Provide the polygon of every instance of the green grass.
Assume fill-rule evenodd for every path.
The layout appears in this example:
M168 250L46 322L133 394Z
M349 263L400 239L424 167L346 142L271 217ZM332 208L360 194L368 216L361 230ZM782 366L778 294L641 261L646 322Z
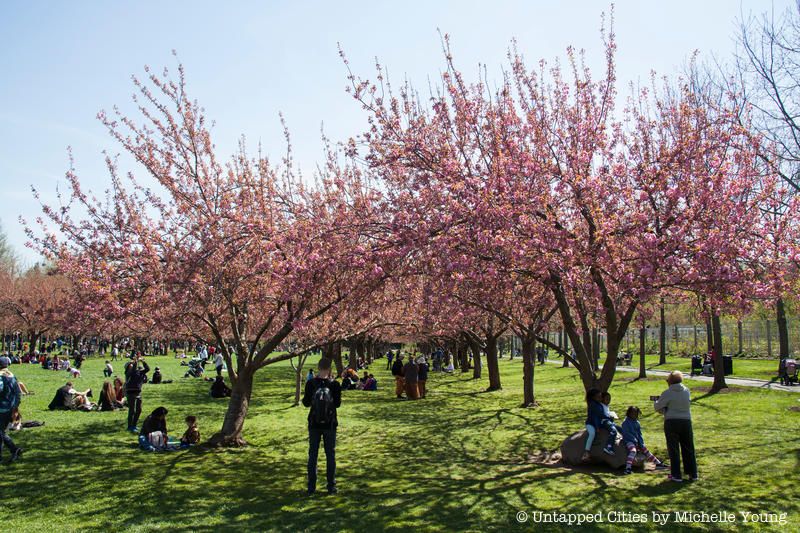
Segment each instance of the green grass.
M582 427L585 413L580 382L574 370L550 365L536 368L537 409L521 409L521 362L500 361L504 390L485 394L486 381L472 381L468 375L432 375L427 401L397 402L383 359L372 365L381 389L376 393L344 392L337 443L339 496L304 497L307 440L305 408L293 408L293 374L287 363L260 371L245 434L251 445L246 449L148 454L137 450L134 437L124 431L126 413L48 412L46 408L56 388L66 381L66 373L14 365L13 370L36 394L22 399L23 419L46 421L46 426L12 434L17 443L27 449L23 460L0 471L2 531L209 531L213 530L302 531L519 531L536 529L533 524L519 525L514 518L518 511L602 512L703 511L788 511L790 524L781 530L800 530L800 502L797 476L800 448L798 400L795 394L740 388L712 396L701 390L708 383L688 382L693 391L693 412L701 482L672 485L653 472L624 476L604 468L574 470L540 460L540 454L556 450L564 437ZM175 384L145 387L144 414L162 404L169 409L169 427L179 437L184 415L197 414L204 438L220 427L225 402L208 397L208 383L182 378L183 370L172 358L151 358ZM612 407L621 413L629 403L642 406L644 435L650 448L661 457L666 456L661 417L652 412L647 398L665 388L662 378L642 380L621 372L612 389ZM103 380L101 360L88 360L75 387L99 390ZM583 530L620 531L619 526L603 523ZM715 531L716 525L694 524L693 529ZM548 526L548 531L568 531L568 526ZM673 523L667 529L682 529Z

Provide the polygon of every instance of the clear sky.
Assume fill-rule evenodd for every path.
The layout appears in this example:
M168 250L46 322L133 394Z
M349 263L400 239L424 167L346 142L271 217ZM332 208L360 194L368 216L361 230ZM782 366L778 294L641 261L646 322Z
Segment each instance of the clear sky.
M600 14L611 5L600 1L345 1L68 1L38 1L6 0L0 2L0 219L12 245L28 264L38 256L24 246L26 239L18 219L22 215L31 220L41 212L30 191L31 184L52 200L68 165L66 147L72 146L78 172L87 188L101 193L108 185L101 150L118 151L95 117L99 110L130 103L130 74L141 74L145 63L156 68L176 66L170 50L175 49L186 68L189 90L216 123L215 140L223 155L230 154L239 135L245 134L251 147L261 140L268 154L279 155L284 148L278 113L283 112L291 131L298 163L309 174L321 154L320 127L335 141L357 134L366 124L358 105L344 92L346 71L338 56L337 43L342 44L356 73L371 77L376 55L397 83L405 76L423 90L443 67L438 28L451 35L456 64L470 74L483 62L496 74L512 37L529 61L562 57L568 45L586 49L592 63L600 65L603 51L599 37ZM678 72L694 50L727 59L733 51L737 19L743 14L785 9L793 0L675 0L656 2L617 0L615 28L618 42L618 78L622 84L647 79L651 70L668 75Z

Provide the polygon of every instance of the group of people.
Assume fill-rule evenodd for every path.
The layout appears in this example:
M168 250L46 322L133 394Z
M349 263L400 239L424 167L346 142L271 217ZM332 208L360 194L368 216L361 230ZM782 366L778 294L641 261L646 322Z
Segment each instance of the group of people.
M356 371L351 368L346 368L343 373L341 386L343 390L352 390L377 391L377 381L373 375L364 370L363 376L359 377ZM311 380L314 376L312 370L309 370L309 374L307 376L307 381Z
M595 389L590 389L586 394L587 408L586 430L587 436L582 459L587 462L591 457L590 452L594 440L601 429L607 431L607 438L601 452L612 456L616 454L616 446L619 434L627 453L624 474L631 474L633 463L638 453L644 454L648 460L654 463L657 470L671 469L669 480L682 483L681 459L683 463L684 473L693 481L698 479L690 409L690 390L682 384L683 376L681 372L675 371L670 373L667 379L668 387L655 401L654 410L664 416L664 429L671 466L666 464L651 453L645 445L639 420L641 409L636 406L628 406L622 426L616 425L617 414L610 410L611 394Z
M404 363L404 354L398 353L394 362L390 368L395 380L395 393L398 399L404 398L404 392L406 398L412 400L422 399L426 398L427 392L427 383L429 368L426 358L423 355L416 359L409 354L408 361Z

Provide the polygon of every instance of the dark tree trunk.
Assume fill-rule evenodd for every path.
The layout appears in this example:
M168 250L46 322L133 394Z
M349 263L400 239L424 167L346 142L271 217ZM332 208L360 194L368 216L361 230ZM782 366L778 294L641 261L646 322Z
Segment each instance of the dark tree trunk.
M711 391L713 392L717 392L727 387L724 374L723 349L721 327L719 316L715 314L712 318L712 325L714 341L714 349L716 354L714 364L714 382Z
M481 349L479 343L473 339L468 340L469 348L472 353L473 359L473 379L480 379L482 376L482 372Z
M294 407L299 406L300 403L302 387L303 367L300 363L295 370L295 392Z
M599 370L600 366L599 362L600 356L600 350L599 331L596 326L592 331L591 349L592 353L593 366L594 370Z
M639 349L640 353L639 370L639 378L646 378L646 360L645 356L646 348L646 329L644 326L639 329Z
M712 323L711 319L706 319L707 349L707 353L711 351L714 347L713 334L712 327Z
M243 425L247 414L252 390L254 369L244 368L239 370L238 377L232 384L232 392L221 430L210 438L209 443L214 446L245 446L246 442L242 436Z
M490 336L486 338L486 359L489 376L489 386L487 390L492 391L499 390L502 388L500 378L497 347L497 337Z
M569 337L565 331L564 332L564 347L563 349L565 353L569 353L570 351L570 342ZM565 355L563 358L562 367L564 368L569 367L569 360Z
M738 353L740 356L743 352L743 326L741 320L737 320L737 331L738 349Z
M460 366L461 372L464 373L468 372L469 366L467 348L465 343L459 341L457 344L457 355Z
M660 307L660 317L659 340L660 344L659 349L659 365L663 365L666 364L666 333L665 310L663 302L663 298Z
M30 338L28 353L29 356L33 356L37 342L41 336L41 334L34 331L30 331L29 334L29 340Z
M332 348L332 358L336 367L337 375L341 375L344 370L344 366L342 356L342 346L341 342L334 342Z
M521 337L522 345L523 375L523 402L522 407L532 407L536 405L535 401L534 388L535 358L535 353L536 341L533 335L527 334Z
M779 348L779 360L786 359L789 355L789 341L787 321L784 302L782 298L778 298L776 304L777 324L778 328Z

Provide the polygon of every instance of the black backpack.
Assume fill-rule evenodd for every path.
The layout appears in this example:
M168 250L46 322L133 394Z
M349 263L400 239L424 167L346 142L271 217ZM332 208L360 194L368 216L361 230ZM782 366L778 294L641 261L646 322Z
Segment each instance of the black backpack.
M333 396L331 390L324 381L315 391L312 399L311 410L311 416L312 422L316 425L329 425L333 422L335 415L335 410Z

